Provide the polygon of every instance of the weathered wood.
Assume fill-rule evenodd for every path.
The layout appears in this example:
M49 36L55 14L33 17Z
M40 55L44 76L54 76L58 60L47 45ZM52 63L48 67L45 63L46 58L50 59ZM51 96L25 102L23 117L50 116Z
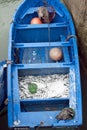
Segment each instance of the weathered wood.
M63 0L66 5L70 11L73 17L75 23L78 39L79 53L81 62L83 65L85 70L87 71L87 0L75 0L77 1L73 0Z

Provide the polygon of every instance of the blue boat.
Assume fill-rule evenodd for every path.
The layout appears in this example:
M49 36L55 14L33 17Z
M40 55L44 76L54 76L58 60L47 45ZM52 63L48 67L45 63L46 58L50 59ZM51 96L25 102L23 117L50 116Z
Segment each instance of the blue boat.
M7 63L8 65L7 69L8 103L8 126L15 129L20 128L29 128L34 129L37 127L54 127L52 128L61 127L77 127L82 125L82 98L81 93L80 76L79 67L78 54L77 41L74 24L69 12L63 3L59 0L34 0L30 1L28 0L24 0L22 4L17 9L13 18L10 28L9 40L8 55L8 59ZM21 79L28 76L39 76L46 77L49 75L55 75L53 74L60 75L68 75L69 85L69 95L64 97L59 96L59 97L53 96L55 97L41 98L24 98L24 99L20 97L20 92L19 79L21 76ZM51 20L48 22L43 22L43 20L41 24L31 24L32 19L37 17L42 19L38 13L38 10L44 6L49 15L49 20L51 16ZM59 48L62 53L62 57L58 60L54 60L50 57L49 53L52 48ZM47 9L51 7L52 11ZM58 91L59 87L55 90ZM65 114L63 113L65 110ZM55 88L55 86L52 87ZM68 112L68 117L67 115Z

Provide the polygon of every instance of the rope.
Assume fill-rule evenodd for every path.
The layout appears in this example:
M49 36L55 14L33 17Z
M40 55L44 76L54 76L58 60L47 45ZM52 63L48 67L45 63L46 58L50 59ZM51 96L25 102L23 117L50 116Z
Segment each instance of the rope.
M49 45L50 47L50 28L49 19L49 15L47 19L48 23L48 35ZM45 7L48 7L48 3L47 0L42 0Z
M42 0L43 3L46 8L48 5L48 4L47 0Z

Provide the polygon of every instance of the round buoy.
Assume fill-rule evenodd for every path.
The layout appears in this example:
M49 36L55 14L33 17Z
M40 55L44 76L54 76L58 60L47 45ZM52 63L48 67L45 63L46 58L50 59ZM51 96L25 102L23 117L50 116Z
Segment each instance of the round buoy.
M30 24L42 24L42 20L41 22L40 18L36 17L34 18L30 21Z
M57 47L53 48L49 51L49 55L52 60L56 61L61 60L62 56L62 52L60 48L55 48Z

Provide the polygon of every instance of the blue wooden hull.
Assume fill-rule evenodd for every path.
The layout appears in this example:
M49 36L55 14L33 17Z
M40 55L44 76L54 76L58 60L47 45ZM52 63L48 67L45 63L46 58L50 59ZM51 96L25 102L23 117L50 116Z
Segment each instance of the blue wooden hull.
M58 0L47 0L49 4L53 6L55 10L56 15L54 19L50 24L50 45L49 47L48 28L48 24L39 24L31 25L30 22L33 17L37 17L37 8L43 5L43 2L40 0L36 0L28 1L30 0L25 0L19 7L15 14L14 18L13 16L13 21L10 28L8 55L8 59L12 61L13 61L13 63L8 65L8 123L9 127L30 127L30 128L41 125L44 127L44 126L55 127L70 127L68 126L74 127L78 126L82 124L82 113L81 90L80 82L79 65L78 56L77 43L75 34L75 30L72 19L68 11L64 5ZM41 75L54 74L52 73L63 74L69 74L70 90L69 94L71 95L67 98L58 98L34 99L20 99L19 92L18 76L35 75ZM75 112L75 117L71 120L66 120L59 121L55 118L61 110L66 107L73 108ZM49 48L53 48L54 47L58 47L62 49L63 54L63 58L59 62L55 62L50 59L48 55ZM58 108L55 111L51 109L49 110L44 109L45 107L46 106L51 108L53 106ZM33 51L37 52L37 56L33 59L32 52ZM40 123L43 122L42 124Z

